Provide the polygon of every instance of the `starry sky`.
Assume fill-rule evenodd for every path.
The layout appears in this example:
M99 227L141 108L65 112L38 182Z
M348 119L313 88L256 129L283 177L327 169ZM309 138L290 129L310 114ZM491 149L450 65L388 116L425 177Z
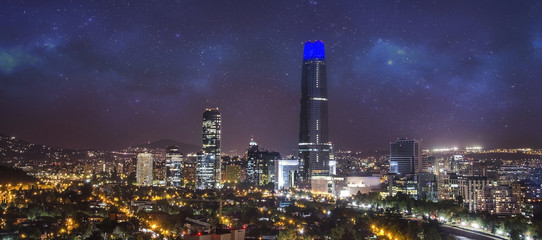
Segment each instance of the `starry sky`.
M222 148L224 153L243 152L252 137L263 147L279 151L284 155L295 153L298 138L300 86L303 43L308 40L321 40L325 43L328 76L330 137L336 149L365 151L388 148L389 142L399 137L423 139L424 148L480 145L486 147L542 147L542 1L324 1L318 0L236 1L202 0L172 1L7 1L0 2L0 132L32 142L71 148L115 148L163 139L170 139L200 145L202 112L208 107L219 107L222 114Z

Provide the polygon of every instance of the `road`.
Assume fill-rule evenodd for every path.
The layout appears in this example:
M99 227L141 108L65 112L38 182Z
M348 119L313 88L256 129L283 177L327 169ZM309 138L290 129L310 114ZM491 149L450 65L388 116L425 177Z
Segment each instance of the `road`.
M466 229L450 225L442 224L441 227L445 232L453 235L456 236L464 237L468 239L485 240L507 240L507 238L501 237L496 236L484 233Z
M442 223L440 225L444 232L448 233L455 236L457 238L461 240L470 240L468 239L477 240L506 240L510 239L508 238L497 236L480 231L477 231L465 228L458 226ZM413 217L402 217L405 219L416 221L423 221L422 219Z

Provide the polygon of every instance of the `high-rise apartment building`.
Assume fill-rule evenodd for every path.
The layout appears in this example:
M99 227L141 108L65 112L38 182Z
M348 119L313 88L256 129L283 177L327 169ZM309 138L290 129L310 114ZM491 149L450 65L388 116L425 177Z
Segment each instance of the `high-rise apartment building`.
M390 168L390 173L401 174L412 174L421 172L425 172L426 167L423 161L422 151L420 146L421 140L416 140L400 139L390 143L390 154L389 158Z
M166 170L167 184L168 186L181 187L182 185L183 158L183 154L180 152L178 147L173 146L166 148Z
M301 106L300 113L299 147L298 145L300 163L300 182L305 187L309 187L311 176L324 175L329 175L330 168L329 164L330 152L330 145L328 137L328 112L327 81L324 42L319 41L310 42L308 40L304 45L301 86L302 93L300 103Z
M464 206L469 209L470 212L476 212L483 209L484 197L484 192L486 187L492 187L492 181L486 177L480 176L469 176L467 177L462 177L458 179L460 194L462 197Z
M137 185L140 186L151 186L153 183L153 155L150 153L139 153L137 156L137 162L136 177Z
M221 152L220 148L221 136L221 116L217 107L212 109L207 109L203 114L203 126L202 130L203 136L203 157L198 157L197 172L198 177L197 182L198 188L202 189L205 188L217 188L220 186L221 172Z

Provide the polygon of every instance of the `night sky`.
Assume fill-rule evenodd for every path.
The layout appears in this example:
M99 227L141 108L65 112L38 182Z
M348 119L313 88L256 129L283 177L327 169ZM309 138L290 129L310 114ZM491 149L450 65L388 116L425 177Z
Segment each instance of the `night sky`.
M365 150L386 149L396 137L424 139L424 148L480 145L486 147L542 147L542 1L318 1L200 1L8 1L0 2L0 132L32 142L71 148L115 148L168 138L200 146L202 114L206 107L219 107L222 114L222 150L227 153L234 149L240 154L247 146L252 135L260 145L287 154L294 153L298 139L300 86L303 43L308 40L321 40L325 43L328 75L330 138L336 149Z

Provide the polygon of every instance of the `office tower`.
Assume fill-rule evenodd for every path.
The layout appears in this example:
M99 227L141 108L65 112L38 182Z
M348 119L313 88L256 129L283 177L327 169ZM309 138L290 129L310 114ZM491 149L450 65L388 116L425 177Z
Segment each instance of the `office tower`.
M197 180L196 185L198 189L205 189L214 188L216 185L215 164L215 160L211 156L206 154L202 152L198 152L196 158L197 156L196 172Z
M427 201L438 202L438 180L437 175L436 175L432 173L419 173L416 175L418 184L417 189L418 196L417 199L420 200Z
M301 187L310 188L310 180L311 176L320 175L328 175L330 168L329 164L330 146L328 135L328 115L327 82L324 44L320 41L311 42L307 41L304 45L301 86L302 94L300 102L301 106L300 113L299 148L300 168L300 181Z
M394 142L390 143L390 154L389 158L390 166L390 173L403 174L412 174L422 172L424 172L425 167L424 167L422 154L420 145L421 141L417 140L399 139Z
M259 185L264 185L274 181L275 173L275 160L281 159L280 153L272 151L267 150L259 147L257 143L252 139L251 140L245 154L245 158L247 162L247 178L248 182L253 183Z
M241 173L241 166L239 165L227 165L225 168L226 172L225 177L225 181L229 183L236 183L240 181Z
M412 174L402 175L398 175L393 173L389 173L387 177L388 177L388 192L389 196L395 196L398 192L402 192L402 193L411 197L418 200L418 180L416 175Z
M520 166L504 165L499 167L498 174L498 178L497 178L499 185L503 185L510 186L515 183L525 181L533 171L528 167Z
M451 162L452 172L456 173L459 175L466 176L470 176L474 175L473 166L473 162L466 158L465 159L463 155L455 155L451 158Z
M216 188L220 187L221 171L220 143L221 139L221 115L217 108L212 109L207 109L203 114L203 156L198 158L197 172L198 176L198 188Z
M337 173L337 161L335 158L334 149L333 151L333 146L330 142L329 159L329 175L336 175Z
M136 175L137 185L140 186L151 186L153 183L153 155L150 153L139 153L137 156L137 170Z
M257 178L256 173L257 158L259 157L257 156L258 150L258 146L256 142L252 139L250 140L249 146L245 154L246 163L247 181L250 183L255 183Z
M264 158L264 161L260 163L259 169L260 168L262 173L260 176L260 185L265 185L269 183L273 183L275 178L276 173L275 172L275 161L282 158L279 152L271 151L266 150L267 152Z
M197 173L196 168L197 170L197 154L193 153L191 154L187 154L187 155L183 160L183 164L182 175L183 185L186 187L192 187L196 186Z
M154 153L153 156L153 186L165 186L167 181L167 171L165 157L163 153Z
M274 181L275 183L275 189L278 190L293 188L295 180L298 174L297 173L299 169L299 159L280 159L275 161L275 170L276 176Z
M171 146L166 149L166 168L167 184L168 186L181 187L182 185L183 158L183 154L178 150L180 149L174 146Z

